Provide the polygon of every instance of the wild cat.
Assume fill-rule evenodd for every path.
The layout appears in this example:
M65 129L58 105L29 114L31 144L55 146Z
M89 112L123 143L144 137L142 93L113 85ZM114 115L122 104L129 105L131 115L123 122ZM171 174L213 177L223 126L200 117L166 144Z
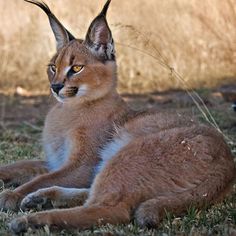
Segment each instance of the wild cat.
M117 78L115 49L111 31L106 20L106 14L111 0L107 1L101 12L92 22L84 40L78 40L61 24L45 3L34 1L26 0L42 9L48 16L57 44L57 51L51 60L47 70L52 93L58 102L49 112L46 118L43 134L43 144L46 157L46 161L24 161L9 165L0 167L0 178L8 185L21 185L14 190L6 190L0 194L0 208L7 210L28 209L33 208L39 205L46 207L48 203L59 208L68 207L64 209L59 209L30 214L13 220L9 226L14 233L26 232L29 227L33 228L47 225L54 228L73 228L84 229L94 226L108 223L115 224L127 223L135 219L140 226L157 227L164 214L165 210L178 214L182 213L191 205L198 207L212 203L225 194L233 181L235 173L235 168L232 155L222 136L215 129L196 122L189 118L172 114L154 113L137 113L131 110L116 91Z

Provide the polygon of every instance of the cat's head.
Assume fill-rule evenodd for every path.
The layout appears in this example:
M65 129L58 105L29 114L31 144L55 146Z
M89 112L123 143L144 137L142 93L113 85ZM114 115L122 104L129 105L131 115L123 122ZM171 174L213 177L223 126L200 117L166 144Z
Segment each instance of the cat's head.
M79 100L77 101L92 101L103 97L114 90L116 86L116 65L114 44L111 31L106 20L106 14L111 0L108 0L100 13L92 22L89 27L84 40L76 39L60 22L45 3L42 3L37 1L25 0L40 7L47 15L57 43L57 52L51 60L48 66L48 75L52 92L58 101L63 102Z

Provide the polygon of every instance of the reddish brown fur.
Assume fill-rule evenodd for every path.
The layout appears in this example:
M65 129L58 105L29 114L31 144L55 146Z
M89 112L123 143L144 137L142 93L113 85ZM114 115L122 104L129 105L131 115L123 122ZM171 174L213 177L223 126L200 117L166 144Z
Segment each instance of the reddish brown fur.
M83 229L102 224L109 223L116 224L127 223L134 217L141 226L157 226L164 214L165 209L178 214L185 211L189 206L194 205L198 207L211 204L230 184L234 180L235 170L232 153L221 135L214 129L198 123L187 117L170 114L136 114L129 108L116 91L116 64L114 60L102 61L90 51L84 42L73 40L60 49L50 63L56 65L57 71L54 76L50 68L48 72L50 83L64 83L64 87L61 91L63 103L57 103L50 111L46 119L43 134L43 140L46 153L52 153L47 158L55 155L61 147L68 151L65 160L57 170L42 174L41 170L46 171L41 162L36 169L30 160L26 166L25 162L6 167L2 167L0 177L5 181L10 180L14 184L14 176L10 173L29 173L29 180L32 176L32 173L40 175L12 191L3 192L0 196L0 208L9 209L18 209L23 198L22 206L26 206L27 201L35 201L34 198L24 197L28 194L45 187L53 187L37 193L35 200L40 197L59 202L63 200L70 204L58 204L58 206L81 204L89 191L88 198L84 205L68 209L47 211L30 215L17 219L11 223L11 229L17 233L25 231L29 227L33 227L47 225L58 228L76 228ZM130 137L129 141L109 160L102 171L94 177L95 166L100 162L101 147L105 147L109 140L113 140L126 134ZM71 188L91 188L73 197L63 196L57 188L51 186L61 186ZM79 74L70 79L66 78L64 71L70 64L85 65L84 70ZM85 84L88 89L85 94L79 97L73 96L68 92L71 87L80 87ZM46 151L49 147L51 152Z

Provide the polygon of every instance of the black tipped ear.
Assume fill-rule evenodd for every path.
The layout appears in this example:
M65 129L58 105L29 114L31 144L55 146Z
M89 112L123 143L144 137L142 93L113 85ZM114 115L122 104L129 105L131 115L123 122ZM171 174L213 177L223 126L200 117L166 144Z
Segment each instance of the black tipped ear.
M51 11L48 6L48 5L43 2L40 2L32 0L23 0L25 1L33 4L36 5L42 9L47 15L49 19L50 24L56 40L57 44L57 50L58 50L64 46L70 41L76 38L65 28Z
M111 32L106 19L106 14L111 0L108 0L103 8L101 12L92 22L88 30L84 44L92 51L92 53L102 60L104 61L109 60L115 60L115 53L114 44Z
M98 15L102 15L106 17L106 14L108 9L111 2L111 0L107 0L107 1L102 10L100 14Z

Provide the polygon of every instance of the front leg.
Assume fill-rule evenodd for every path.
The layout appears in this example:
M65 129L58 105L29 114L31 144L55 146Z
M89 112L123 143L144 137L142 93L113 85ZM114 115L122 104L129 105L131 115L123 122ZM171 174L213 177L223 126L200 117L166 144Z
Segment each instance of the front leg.
M45 161L35 160L27 160L23 161L20 161L13 164L6 165L4 166L0 166L0 179L3 180L4 184L5 187L14 186L18 186L23 184L29 181L35 177L35 176L43 174L48 172Z
M0 194L0 209L8 210L9 209L13 210L17 210L21 201L25 196L42 188L46 188L54 186L58 186L70 188L89 188L93 178L94 172L94 168L100 159L95 155L97 150L98 146L94 145L95 141L91 138L87 137L93 137L92 135L82 130L75 129L69 135L68 133L69 141L65 143L69 146L65 147L69 156L66 158L66 163L59 170L39 176L10 192L8 191Z
M78 229L82 230L91 228L95 226L103 225L108 223L113 224L127 224L130 220L130 211L125 204L119 204L116 206L102 205L98 205L90 206L90 205L72 208L66 209L54 210L41 212L17 218L11 221L9 225L11 231L15 234L20 234L26 232L29 228L36 229L42 227L46 225L52 230L56 230L69 229L69 230Z
M72 188L85 188L89 187L91 180L93 171L93 167L86 165L76 166L75 164L71 164L55 172L45 174L35 178L31 181L19 187L12 191L8 190L4 191L0 194L0 209L7 210L18 210L21 202L24 197L28 194L33 192L41 188L44 188L52 186L60 186Z

